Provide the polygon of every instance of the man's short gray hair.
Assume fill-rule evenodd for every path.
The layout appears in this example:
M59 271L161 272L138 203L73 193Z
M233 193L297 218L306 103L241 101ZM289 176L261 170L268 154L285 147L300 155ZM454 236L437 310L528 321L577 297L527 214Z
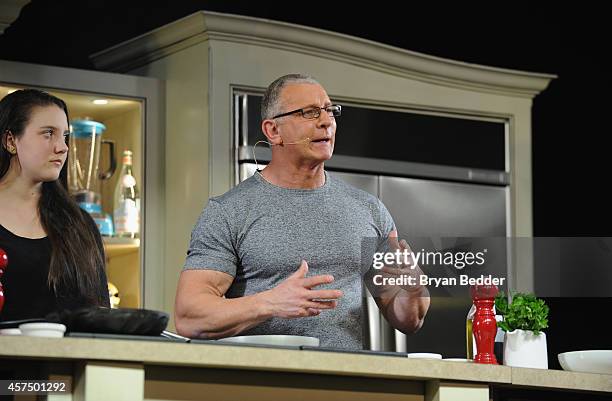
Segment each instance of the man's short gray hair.
M278 114L282 113L281 107L282 107L280 100L280 95L284 87L290 84L312 84L321 85L312 77L305 74L288 74L277 79L269 85L264 94L261 105L261 116L262 120L269 119Z

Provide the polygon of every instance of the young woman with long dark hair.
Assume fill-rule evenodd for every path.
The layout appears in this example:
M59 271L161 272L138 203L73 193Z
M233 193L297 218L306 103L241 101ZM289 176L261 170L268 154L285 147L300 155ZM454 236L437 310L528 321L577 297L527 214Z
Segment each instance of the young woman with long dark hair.
M0 321L43 317L54 310L73 309L85 306L109 306L103 246L99 232L91 217L72 200L66 189L66 185L69 121L66 104L60 99L45 92L32 89L14 91L0 100L0 247L8 254L9 264L3 278L5 303L0 315Z

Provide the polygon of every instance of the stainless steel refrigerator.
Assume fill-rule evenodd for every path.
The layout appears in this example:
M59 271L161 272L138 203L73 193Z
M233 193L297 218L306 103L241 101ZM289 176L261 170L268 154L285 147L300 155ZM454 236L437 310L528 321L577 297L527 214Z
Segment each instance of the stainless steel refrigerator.
M354 186L379 197L393 216L400 237L505 237L507 216L506 204L507 188L502 186L483 185L368 174L362 174L330 171L332 175ZM363 320L365 347L371 350L439 353L446 357L465 357L465 319L471 304L468 294L463 298L453 296L433 297L424 325L416 334L406 335L392 328L381 315L372 297L364 290L364 311ZM255 164L241 163L241 180L248 178L255 170Z

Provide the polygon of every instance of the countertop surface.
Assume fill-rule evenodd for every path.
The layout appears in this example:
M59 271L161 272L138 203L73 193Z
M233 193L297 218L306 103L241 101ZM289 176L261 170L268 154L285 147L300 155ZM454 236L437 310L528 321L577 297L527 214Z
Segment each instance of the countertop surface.
M59 338L48 338L17 336L0 336L0 358L115 361L139 363L146 365L154 365L292 372L415 380L447 380L482 383L509 384L534 387L578 390L612 392L612 375L580 373L552 370L518 368L503 366L439 360L409 359L405 357L363 352L340 352L227 344L220 342L210 342L187 343L175 341L138 341L126 339L88 338L69 337Z

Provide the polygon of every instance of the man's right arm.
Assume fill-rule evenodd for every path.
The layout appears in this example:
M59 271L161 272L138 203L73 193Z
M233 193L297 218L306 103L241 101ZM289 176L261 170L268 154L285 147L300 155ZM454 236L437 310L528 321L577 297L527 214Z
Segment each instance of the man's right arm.
M175 304L175 320L177 332L181 335L192 338L217 338L234 336L273 317L286 318L298 318L318 315L323 309L335 308L337 299L343 295L340 290L313 290L317 285L333 283L333 277L329 275L306 277L309 265L303 260L298 270L277 286L266 291L238 298L225 298L224 296L233 281L233 277L229 274L213 270L203 269L184 270L179 279Z

